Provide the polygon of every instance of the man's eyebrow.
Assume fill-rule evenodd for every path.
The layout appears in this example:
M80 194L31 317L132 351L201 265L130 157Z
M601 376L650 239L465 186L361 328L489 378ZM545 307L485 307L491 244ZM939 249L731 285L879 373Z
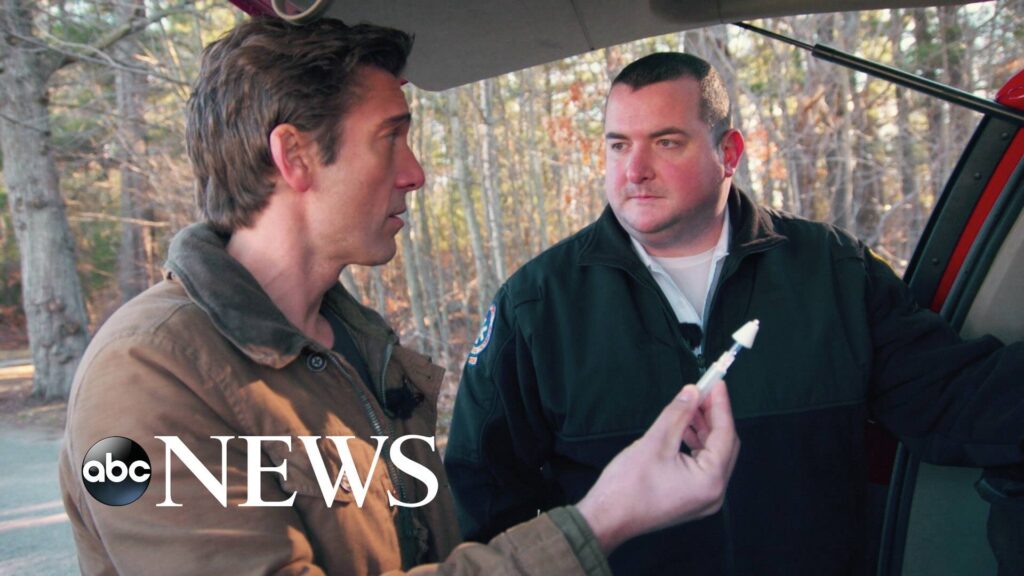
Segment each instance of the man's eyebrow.
M681 128L673 127L668 127L654 132L649 135L650 138L656 138L669 135L676 135L685 136L689 133Z
M676 135L685 136L689 133L683 129L675 127L667 127L651 133L646 136L651 139L669 135ZM626 140L630 139L626 135L615 132L608 132L604 135L606 140Z
M384 120L380 123L381 128L388 128L398 126L404 124L411 123L412 117L411 113L407 112L406 113L395 115Z

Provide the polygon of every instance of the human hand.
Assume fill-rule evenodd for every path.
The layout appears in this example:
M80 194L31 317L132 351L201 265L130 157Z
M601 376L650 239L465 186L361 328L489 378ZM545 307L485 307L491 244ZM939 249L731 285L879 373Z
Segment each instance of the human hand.
M697 406L698 392L695 386L687 385L663 411L644 435L617 455L606 467L595 484L576 507L590 525L606 554L627 540L639 535L712 514L721 508L727 485L737 459L739 447L727 391L723 382L718 382L701 406ZM680 445L685 440L692 451L690 455L680 452Z

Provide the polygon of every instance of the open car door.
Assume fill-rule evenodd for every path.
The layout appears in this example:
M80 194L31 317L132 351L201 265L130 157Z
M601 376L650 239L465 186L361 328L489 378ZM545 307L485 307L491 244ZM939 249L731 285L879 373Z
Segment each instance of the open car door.
M924 233L905 277L921 304L939 313L966 337L992 334L1007 342L1024 340L1024 133L1022 125L984 116L952 175ZM991 539L1002 562L1000 574L1024 574L1024 497L1019 486L981 482L982 470L925 465L901 446L893 473L883 537L879 575L886 576L996 574ZM1024 110L1024 71L1020 72L999 93L996 100L1010 107ZM989 526L990 504L993 520Z

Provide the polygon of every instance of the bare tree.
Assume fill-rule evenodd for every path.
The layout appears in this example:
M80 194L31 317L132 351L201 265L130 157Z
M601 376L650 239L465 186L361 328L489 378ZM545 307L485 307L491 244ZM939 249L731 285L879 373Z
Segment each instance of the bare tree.
M906 205L910 211L911 229L917 230L922 228L924 215L919 198L919 186L915 172L918 161L915 149L910 119L911 108L908 91L902 88L895 88L895 94L897 105L897 139L900 186L900 201ZM895 66L902 69L906 68L905 56L901 44L904 25L904 12L897 9L891 11L889 36ZM913 244L904 234L899 240L898 247L891 256L896 260L901 269L910 258Z
M492 268L487 261L484 243L471 194L470 172L466 164L469 154L469 148L465 131L464 133L459 94L463 89L454 89L447 92L447 107L450 137L453 142L453 161L455 186L460 198L467 227L469 231L478 291L477 311L481 314L489 302L496 289L493 279Z
M30 345L35 371L33 393L48 398L67 396L75 370L87 343L88 320L77 270L74 242L68 222L57 169L51 151L48 82L57 70L83 59L97 59L109 63L115 62L105 51L119 41L169 13L164 12L115 27L87 46L50 38L53 44L44 43L34 30L33 17L44 6L24 0L2 0L0 16L0 147L4 160L4 175L10 195L9 202L15 234L21 256L22 292Z
M411 222L401 230L401 257L409 302L414 324L414 331L413 338L415 343L413 348L423 352L428 351L428 335L425 318L423 291L420 282L420 265L412 236L413 226ZM413 216L409 211L407 219L411 220Z
M494 268L494 277L503 280L506 276L504 264L505 256L503 236L503 219L500 192L500 175L497 158L498 143L495 131L496 116L495 109L498 105L495 101L500 97L500 91L497 80L492 78L483 81L479 91L480 104L479 109L482 121L480 141L481 147L481 166L485 215L490 238L490 243Z
M537 150L537 144L536 127L538 123L534 103L537 96L535 70L529 69L521 72L521 78L524 88L523 96L525 109L523 116L523 131L526 137L526 146L525 151L528 158L528 185L537 215L536 229L540 252L545 250L549 244L547 236L548 230L546 196L540 166L540 157Z
M145 122L143 112L147 82L146 76L138 71L123 67L115 70L117 111L116 142L116 159L120 167L120 207L122 234L118 257L118 285L123 303L148 288L151 280L150 271L153 259L153 229L138 222L152 220L152 210L148 208L148 180L142 169L146 155ZM126 25L145 18L145 0L126 0L117 5L119 20ZM140 50L138 38L130 37L118 43L114 48L115 58L122 62L134 62Z
M40 43L32 30L32 4L21 0L3 0L3 10L0 14L0 32L4 36L0 45L0 141L4 162L4 175L10 195L9 202L15 234L21 255L22 293L34 368L34 392L47 398L66 397L76 368L87 343L87 317L77 270L73 240L67 220L56 167L50 151L50 128L48 108L47 81L59 65L59 58Z
M444 274L443 266L436 265L430 227L429 217L426 207L428 200L426 190L413 196L409 208L411 232L417 239L410 244L417 267L417 281L422 290L425 336L431 357L439 360L447 369L450 358L448 350L448 321L447 312L439 297L439 284L444 282L437 277L443 278ZM436 107L431 105L430 99L413 87L411 99L411 106L418 121L413 142L417 156L425 162L429 160L429 150L434 124L434 118ZM427 168L428 187L433 174L432 166Z
M827 175L826 181L830 208L830 219L833 224L852 231L853 213L852 171L855 161L852 148L852 116L847 106L853 96L849 71L826 63L810 60L808 64L809 71L816 71L816 77L813 84L824 86L824 108L818 124L825 127L823 137ZM817 16L819 41L846 50L849 28L856 29L856 22L836 15ZM836 27L840 27L837 44Z
M413 247L420 253L420 262L424 264L420 268L421 277L426 299L428 314L431 318L430 333L431 342L437 344L431 348L433 356L440 358L443 366L447 368L451 367L450 340L450 326L446 303L447 299L442 293L445 282L445 271L443 266L435 266L433 241L430 229L430 223L426 209L426 202L421 197L415 204L417 211L416 225L418 241Z

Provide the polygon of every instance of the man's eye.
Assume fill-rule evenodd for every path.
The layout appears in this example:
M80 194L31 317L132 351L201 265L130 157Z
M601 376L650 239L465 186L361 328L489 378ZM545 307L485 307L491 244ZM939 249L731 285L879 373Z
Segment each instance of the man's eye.
M627 145L623 142L613 142L609 144L609 149L616 152L625 150Z
M674 148L679 146L679 142L674 140L666 139L661 139L657 141L657 145L662 148Z

